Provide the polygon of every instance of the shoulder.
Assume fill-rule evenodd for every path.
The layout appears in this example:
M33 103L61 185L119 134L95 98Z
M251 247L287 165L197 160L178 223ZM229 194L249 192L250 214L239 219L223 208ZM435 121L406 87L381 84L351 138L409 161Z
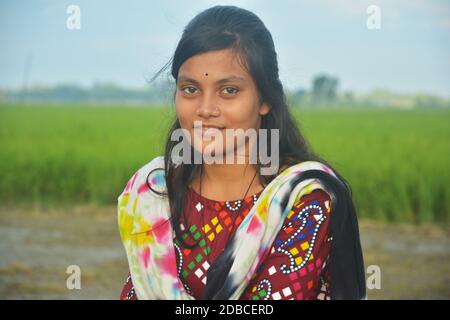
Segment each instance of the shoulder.
M149 179L149 175L154 172L155 174L154 183L164 184L162 183L165 181L161 181L161 175L163 178L164 162L164 156L159 156L154 158L142 166L134 172L128 180L126 184L124 189L121 194L128 193L132 190L137 188L139 192L139 188L145 188Z
M309 211L313 210L328 217L331 212L331 197L328 192L321 188L316 188L308 192L303 194L297 198L293 205L291 209L291 213L296 213L300 215L300 216Z
M164 158L163 156L159 156L154 158L144 165L137 170L138 173L144 174L148 174L153 171L156 170L164 170L165 165L164 162Z
M322 162L314 161L303 161L284 168L277 178L282 180L295 182L296 187L292 187L292 189L290 197L295 199L290 201L292 205L291 210L291 217L295 211L295 213L306 212L312 208L316 208L320 211L326 212L327 216L331 211L331 204L334 197L334 193L329 187L328 181L339 179L336 173L328 166ZM296 179L298 176L311 171L311 174L306 175L300 180Z
M313 170L318 170L331 175L332 176L337 177L336 173L327 165L321 162L317 161L303 161L294 164L286 165L285 165L279 169L279 175L284 174L298 174L306 171Z
M294 181L298 184L302 184L300 188L294 188L293 192L296 192L298 197L311 192L316 189L320 189L326 192L325 181L331 178L338 178L337 174L328 166L322 162L314 161L305 161L282 167L276 179L280 181ZM298 176L304 176L304 178L299 180Z
M152 191L165 192L164 165L164 157L156 157L141 167L130 177L123 190L117 199L118 209L119 230L123 241L128 240L131 235L141 233L148 230L152 225L168 218L161 214L169 212L163 207L168 205L165 200L161 201L163 197ZM156 208L161 208L161 210L149 210L149 208Z

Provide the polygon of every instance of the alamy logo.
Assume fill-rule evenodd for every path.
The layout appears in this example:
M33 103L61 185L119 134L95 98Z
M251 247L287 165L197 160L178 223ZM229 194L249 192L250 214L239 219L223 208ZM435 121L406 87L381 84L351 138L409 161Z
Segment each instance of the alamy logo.
M77 289L81 289L81 268L77 265L71 265L67 267L66 272L69 275L66 281L66 285L67 289L72 290Z
M81 27L81 11L79 6L77 5L69 5L66 10L66 13L70 15L67 19L66 21L66 25L67 29L72 30L79 30Z
M192 160L192 147L200 152L195 152L193 156L193 164L200 164L204 162L206 164L242 164L246 163L255 164L259 163L261 166L261 175L273 175L278 172L279 164L279 129L257 129L251 128L245 129L220 129L212 127L203 127L201 121L194 121L194 132L192 136L189 130L185 129L177 129L173 131L170 137L171 141L178 142L172 150L171 159L173 163L178 164L182 163L187 164L191 164Z

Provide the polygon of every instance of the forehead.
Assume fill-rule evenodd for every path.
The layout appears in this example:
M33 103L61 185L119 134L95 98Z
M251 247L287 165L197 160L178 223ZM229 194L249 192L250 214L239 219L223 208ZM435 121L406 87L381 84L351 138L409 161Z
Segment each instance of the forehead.
M204 78L206 73L208 74L207 78L212 79L219 78L224 75L232 74L243 78L247 80L250 78L250 75L243 65L239 56L230 49L211 51L199 54L189 58L180 66L178 77L182 76L186 76L198 78Z

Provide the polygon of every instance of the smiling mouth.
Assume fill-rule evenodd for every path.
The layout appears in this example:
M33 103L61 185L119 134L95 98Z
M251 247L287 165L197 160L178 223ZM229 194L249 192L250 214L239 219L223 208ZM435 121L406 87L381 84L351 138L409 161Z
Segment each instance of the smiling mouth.
M221 131L225 129L224 127L210 126L206 125L208 126L194 126L194 132L197 132L199 136L200 136L203 138L207 138L209 139L217 134L217 131L223 132ZM214 130L209 130L209 129L213 129Z
M205 129L203 130L210 129L216 129L221 130L225 128L223 127L222 127L211 125L194 125L193 128L195 129L199 128L197 129Z

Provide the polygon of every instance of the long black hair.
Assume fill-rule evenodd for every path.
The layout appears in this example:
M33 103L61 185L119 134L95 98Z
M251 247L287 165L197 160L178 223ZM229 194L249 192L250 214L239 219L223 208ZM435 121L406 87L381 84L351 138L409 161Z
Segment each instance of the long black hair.
M191 20L185 28L172 58L153 78L154 79L163 71L171 66L171 76L177 81L179 68L189 58L199 54L214 50L231 49L239 58L256 83L261 103L266 102L271 110L261 118L261 129L279 129L279 167L283 168L305 161L319 161L331 167L338 176L345 182L351 193L351 189L344 179L324 160L311 150L289 112L286 97L279 76L277 55L271 34L262 21L253 12L234 6L214 6L200 13ZM193 162L186 164L182 163L177 166L172 162L171 153L178 141L171 141L171 136L174 130L182 128L176 118L169 131L165 147L164 155L166 184L170 207L172 224L178 241L191 248L196 245L186 243L182 238L182 232L180 224L182 214L186 219L185 200L189 185L199 173L200 165ZM260 166L256 164L259 181L265 186L277 175L265 176L260 174ZM267 144L270 153L270 140Z

